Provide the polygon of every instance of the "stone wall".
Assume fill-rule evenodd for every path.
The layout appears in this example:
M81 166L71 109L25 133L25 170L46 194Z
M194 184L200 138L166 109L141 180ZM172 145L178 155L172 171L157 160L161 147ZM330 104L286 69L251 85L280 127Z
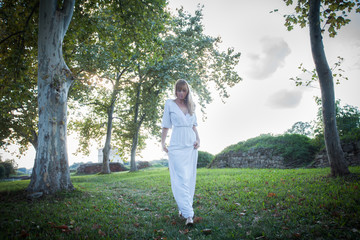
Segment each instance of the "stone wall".
M78 167L77 172L77 174L93 174L101 172L102 164L103 163L88 163L86 164L82 164ZM128 169L124 167L124 165L120 163L111 163L113 162L109 163L109 164L111 172L114 172L127 171Z
M358 143L351 143L343 144L342 147L346 161L347 161L348 166L360 166L360 142L356 142ZM315 157L315 158L314 162L309 166L311 167L329 167L329 163L328 158L326 153L326 149L318 153Z
M220 155L217 155L210 165L210 168L288 168L284 163L283 157L274 155L272 150L260 148L256 149L252 149L246 152L238 151L237 152L233 151L228 152Z
M217 155L209 167L212 168L280 168L278 169L293 168L297 166L287 165L284 161L283 157L275 155L272 150L260 148L256 149L252 149L246 152L238 151L237 152L233 151ZM348 166L360 166L360 142L355 143L342 144L342 146L344 153L346 161L347 159ZM314 161L307 167L329 167L329 163L325 149L316 155Z

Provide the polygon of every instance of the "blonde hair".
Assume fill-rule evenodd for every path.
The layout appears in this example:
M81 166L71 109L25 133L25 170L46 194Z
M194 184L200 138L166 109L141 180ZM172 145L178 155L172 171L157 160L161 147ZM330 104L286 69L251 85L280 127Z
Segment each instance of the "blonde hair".
M193 102L192 95L190 89L190 87L186 80L182 79L180 79L176 81L175 86L175 96L177 97L176 93L178 89L179 89L185 85L187 87L188 91L188 92L185 98L185 103L188 109L190 115L193 115L195 111L195 103Z

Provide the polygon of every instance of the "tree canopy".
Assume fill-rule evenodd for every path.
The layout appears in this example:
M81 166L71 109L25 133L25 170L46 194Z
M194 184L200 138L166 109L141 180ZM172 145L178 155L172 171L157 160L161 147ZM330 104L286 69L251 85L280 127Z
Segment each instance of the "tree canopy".
M230 48L223 53L219 49L220 38L214 38L204 34L202 22L202 11L200 7L193 16L180 8L177 16L171 16L166 23L163 30L156 36L152 35L154 41L149 45L138 44L139 37L134 40L129 63L126 70L119 80L118 87L118 97L115 103L113 122L114 126L112 142L121 152L123 156L131 156L134 160L137 147L142 148L145 140L150 136L159 136L159 121L161 117L165 98L173 94L173 87L176 80L180 78L186 79L192 87L194 93L198 96L200 106L205 108L205 104L210 102L212 96L208 89L209 83L214 83L221 97L229 97L225 89L232 86L241 80L234 68L238 62L240 55ZM107 128L105 122L106 107L101 110L101 105L107 106L103 100L110 99L111 87L102 88L97 85L92 88L92 94L87 94L81 99L93 104L86 104L87 110L85 114L72 123L72 129L79 131L82 151L87 152L90 139L103 139ZM108 58L116 58L118 55L109 55ZM114 82L108 86L115 86ZM117 61L113 59L108 61Z

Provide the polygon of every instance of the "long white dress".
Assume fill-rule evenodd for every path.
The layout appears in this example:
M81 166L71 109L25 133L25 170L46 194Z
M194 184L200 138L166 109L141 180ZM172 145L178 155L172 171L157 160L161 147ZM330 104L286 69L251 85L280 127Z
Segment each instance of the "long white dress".
M177 203L179 210L185 218L192 217L194 216L193 206L193 199L195 190L196 176L196 170L198 155L198 151L194 147L194 143L196 140L196 135L193 129L193 126L197 126L197 121L195 113L193 115L187 114L185 115L175 101L170 99L166 101L162 121L162 128L172 128L172 132L170 142L168 149L170 175L172 192Z

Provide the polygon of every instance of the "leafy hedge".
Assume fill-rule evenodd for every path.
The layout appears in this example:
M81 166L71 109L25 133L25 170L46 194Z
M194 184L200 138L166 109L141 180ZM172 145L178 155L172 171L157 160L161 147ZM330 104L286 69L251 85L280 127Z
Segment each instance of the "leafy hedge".
M289 164L304 165L311 162L313 160L314 156L318 150L318 148L309 137L303 135L295 134L287 134L279 135L275 136L270 134L264 134L257 137L246 140L230 146L224 149L219 155L225 153L232 151L239 151L246 152L252 149L258 149L260 148L272 150L274 154L281 156L284 158L285 163Z
M201 151L198 152L198 157L197 168L201 168L206 167L210 164L214 157L215 156L207 152Z
M15 162L12 160L8 160L2 161L0 158L0 179L5 178L9 178L10 174L15 174Z

